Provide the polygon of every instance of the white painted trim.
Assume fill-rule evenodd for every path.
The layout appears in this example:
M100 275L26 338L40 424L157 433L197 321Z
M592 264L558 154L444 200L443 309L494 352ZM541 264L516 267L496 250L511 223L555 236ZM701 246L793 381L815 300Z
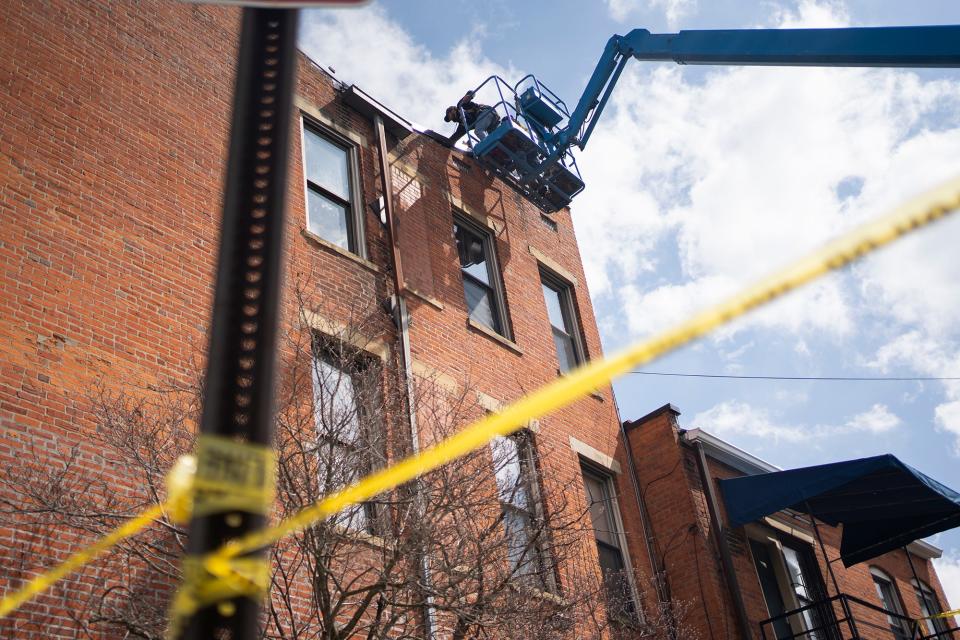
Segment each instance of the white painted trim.
M907 545L907 550L915 557L925 560L937 559L943 556L943 550L923 540L917 540Z
M754 475L779 471L782 469L744 451L698 428L685 431L683 438L686 443L693 444L699 441L703 446L706 455L748 475Z
M811 545L815 544L815 539L811 534L804 530L795 528L789 524L768 516L766 516L761 519L765 524L771 527Z

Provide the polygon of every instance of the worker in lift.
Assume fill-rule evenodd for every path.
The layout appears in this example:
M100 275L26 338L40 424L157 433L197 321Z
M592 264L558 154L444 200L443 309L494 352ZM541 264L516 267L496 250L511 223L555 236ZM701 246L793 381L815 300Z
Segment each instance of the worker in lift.
M474 92L469 90L455 106L450 106L446 109L445 122L458 122L457 130L447 139L449 144L455 144L467 131L472 129L480 140L496 129L500 122L500 117L492 107L473 102ZM460 117L460 109L462 109L466 123L466 129Z

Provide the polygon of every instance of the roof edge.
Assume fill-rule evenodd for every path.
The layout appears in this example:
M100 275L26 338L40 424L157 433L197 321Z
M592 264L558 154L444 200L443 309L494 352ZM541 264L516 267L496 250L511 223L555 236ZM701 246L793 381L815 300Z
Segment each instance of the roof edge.
M907 545L907 551L916 557L926 560L937 559L943 556L943 550L938 547L923 540L917 540Z
M630 430L643 424L665 413L672 413L675 417L681 415L680 411L676 406L671 403L667 403L643 416L634 420L624 422L624 427L626 430Z
M684 431L682 437L683 441L689 444L701 444L706 454L710 457L748 475L755 475L780 471L780 468L698 428Z
M402 140L414 132L412 123L384 105L354 84L350 84L344 91L343 96L344 102L364 116L372 120L377 114L382 118L386 129L397 138Z

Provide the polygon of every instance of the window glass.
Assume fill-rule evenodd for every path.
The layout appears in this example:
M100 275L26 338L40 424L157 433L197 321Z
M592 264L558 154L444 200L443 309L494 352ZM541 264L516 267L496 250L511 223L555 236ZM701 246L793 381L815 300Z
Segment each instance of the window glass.
M335 202L318 192L311 189L308 193L308 230L324 239L345 249L350 250L349 215L348 207Z
M364 442L361 426L362 418L362 400L357 372L348 371L333 362L322 354L317 354L314 359L313 376L314 415L318 438L318 469L321 493L337 489L354 481L371 469L370 442ZM346 508L331 518L334 522L341 526L356 530L372 532L375 519L374 505L370 502Z
M307 179L312 182L344 200L350 200L349 155L347 150L334 144L316 132L305 128L305 143L306 171Z
M586 487L592 526L597 539L611 545L617 546L617 539L614 522L610 512L610 507L604 480L592 475L584 475L584 481Z
M919 585L914 581L914 585L920 606L921 610L921 615L925 618L924 623L929 634L937 638L946 637L951 637L947 634L949 629L946 619L942 618L928 618L943 612L936 595L927 585L920 583Z
M499 437L490 442L499 500L503 516L504 530L508 556L515 575L531 578L537 588L547 588L549 583L543 550L534 527L537 506L533 503L531 491L535 481L533 463L530 457L530 445L523 435Z
M559 370L563 373L570 371L581 363L582 357L576 342L578 331L572 306L571 293L569 287L555 282L553 277L548 277L546 273L541 273L542 289L558 360Z
M903 609L892 581L884 574L877 569L872 568L871 572L877 593L883 608L888 612L887 619L891 630L897 640L906 640L910 637L905 626L905 621L901 618Z
M577 366L578 360L573 339L570 335L553 328L552 333L557 353L560 372L565 372L569 371Z
M495 438L491 443L496 480L501 501L523 509L528 508L528 500L527 491L523 481L523 468L521 464L519 445L516 438L499 436Z
M477 283L465 276L464 279L464 289L466 302L469 316L478 322L499 332L500 326L494 311L494 304L492 291L488 288Z
M487 286L491 284L489 271L487 263L486 249L484 238L472 232L462 225L455 224L455 232L460 263L464 272L472 276Z
M529 576L538 574L537 550L532 546L530 533L532 526L527 513L508 509L503 512L508 554L512 566L518 575Z
M303 130L304 150L304 168L307 186L307 231L331 243L350 251L357 252L360 229L351 188L351 147L338 144L320 132L305 125Z
M550 322L553 327L566 331L567 327L562 306L561 295L559 291L543 282L542 287Z
M506 336L503 318L505 314L502 301L495 286L494 278L497 277L493 269L492 253L492 240L490 236L477 231L458 221L454 221L454 231L459 261L461 266L465 297L469 315L471 319L490 328L500 334Z
M615 506L609 480L585 469L583 475L589 512L597 546L599 562L607 596L607 604L613 617L626 617L631 619L636 616L634 603L628 575L613 510Z

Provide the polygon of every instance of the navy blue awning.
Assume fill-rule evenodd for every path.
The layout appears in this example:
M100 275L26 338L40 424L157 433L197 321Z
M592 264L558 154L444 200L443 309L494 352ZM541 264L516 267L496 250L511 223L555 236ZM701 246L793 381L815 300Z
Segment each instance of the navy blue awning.
M916 540L960 525L960 494L888 454L867 458L724 480L720 484L730 525L737 527L784 509L790 509L814 515L818 520L834 526L843 525L840 556L847 567L904 546Z

